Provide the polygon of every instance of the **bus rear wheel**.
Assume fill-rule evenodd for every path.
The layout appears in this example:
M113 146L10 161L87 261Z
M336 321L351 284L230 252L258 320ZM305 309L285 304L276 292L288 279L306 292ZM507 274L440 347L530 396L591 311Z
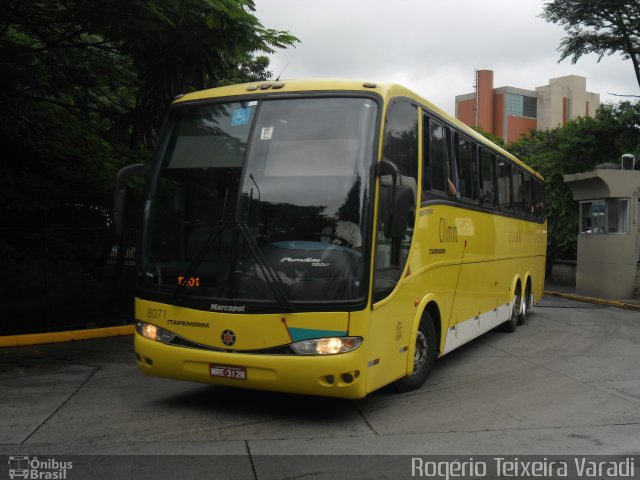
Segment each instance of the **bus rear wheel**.
M415 350L413 362L413 372L409 375L396 381L393 385L398 392L406 392L418 389L425 383L434 366L436 357L436 334L433 322L429 314L425 312L419 326L415 340Z
M532 293L531 284L529 280L525 289L525 293L522 299L522 303L521 312L520 317L519 315L518 325L523 325L525 322L530 309L533 304L533 297Z
M502 324L502 331L510 333L514 333L520 321L521 311L521 301L522 303L521 289L519 283L514 294L513 301L510 316L506 322Z

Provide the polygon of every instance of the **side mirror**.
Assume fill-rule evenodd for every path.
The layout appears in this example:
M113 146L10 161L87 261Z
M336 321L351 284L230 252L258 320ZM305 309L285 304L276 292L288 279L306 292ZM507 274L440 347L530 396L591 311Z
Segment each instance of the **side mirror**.
M398 181L400 177L397 166L389 160L382 160L377 167L377 174L380 178L381 183L380 198L380 209L379 213L384 225L384 233L387 238L401 238L405 233L410 214L413 210L415 203L414 195L412 190L409 186L398 185Z
M116 236L121 236L123 228L125 207L126 203L126 196L127 190L125 182L126 179L133 176L146 176L149 171L149 166L144 164L134 164L123 167L119 170L116 176L116 183L114 197L114 205L113 209L114 225Z

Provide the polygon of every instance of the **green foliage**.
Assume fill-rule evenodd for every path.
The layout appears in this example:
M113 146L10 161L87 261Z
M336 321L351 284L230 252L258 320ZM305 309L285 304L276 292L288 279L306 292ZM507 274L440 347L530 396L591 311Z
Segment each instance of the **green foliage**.
M230 85L252 81L263 81L272 78L273 74L268 70L269 66L269 58L265 56L252 57L248 56L243 60L234 68L229 71L226 77L217 81L215 86L223 86Z
M557 258L575 259L578 227L578 205L563 180L564 175L593 170L599 164L615 161L624 153L640 154L640 103L623 102L619 104L601 106L595 118L582 118L569 122L565 126L546 131L533 131L532 135L508 146L508 150L530 165L545 177L548 220L548 255L550 259Z
M36 329L43 329L42 320L64 303L65 321L73 322L74 307L93 304L96 311L103 302L118 303L104 293L113 287L113 280L108 282L104 267L114 243L109 214L117 169L126 164L149 161L167 107L177 93L217 86L224 83L263 80L269 76L267 58L259 55L297 42L289 33L265 28L253 14L253 0L5 0L0 3L0 118L0 226L0 289L6 294L1 306L7 317L28 319ZM75 315L86 321L88 309ZM32 327L16 325L17 331Z
M85 0L34 2L8 0L0 4L0 106L3 112L0 122L0 139L3 149L0 171L3 181L0 200L36 197L23 189L25 185L39 185L55 196L71 189L110 193L116 169L125 164L149 159L167 106L176 94L232 82L260 80L268 76L268 59L258 54L294 44L298 40L288 33L265 28L252 13L255 9L252 0Z
M616 53L622 54L623 58L631 60L638 83L640 86L640 2L624 0L551 0L546 2L541 16L550 22L562 25L567 35L562 40L558 49L561 53L560 60L571 57L572 63L576 63L579 58L590 53L597 53L600 61L604 56Z
M499 137L478 127L474 127L473 129L480 134L492 142L504 148L505 147L505 143L502 137Z

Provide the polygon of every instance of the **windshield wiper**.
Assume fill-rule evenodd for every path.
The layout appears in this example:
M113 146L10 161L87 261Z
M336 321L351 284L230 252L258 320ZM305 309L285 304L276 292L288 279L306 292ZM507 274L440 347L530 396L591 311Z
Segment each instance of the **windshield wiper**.
M246 223L239 223L237 226L247 243L263 274L266 278L266 282L278 304L285 310L291 310L291 304L282 286L282 281L272 267L265 258L256 242L254 237Z

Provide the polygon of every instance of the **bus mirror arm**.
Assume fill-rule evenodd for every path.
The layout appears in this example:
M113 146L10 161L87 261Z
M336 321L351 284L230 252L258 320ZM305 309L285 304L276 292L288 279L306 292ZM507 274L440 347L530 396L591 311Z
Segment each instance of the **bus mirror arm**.
M134 176L147 176L149 169L148 165L142 164L132 164L122 168L117 172L114 199L113 210L114 228L116 236L120 237L122 233L124 221L124 212L125 208L127 187L125 182L127 178Z
M392 162L383 158L376 166L376 174L379 178L385 175L391 175L392 179L391 192L391 198L395 199L396 186L398 182L399 174L398 167Z

